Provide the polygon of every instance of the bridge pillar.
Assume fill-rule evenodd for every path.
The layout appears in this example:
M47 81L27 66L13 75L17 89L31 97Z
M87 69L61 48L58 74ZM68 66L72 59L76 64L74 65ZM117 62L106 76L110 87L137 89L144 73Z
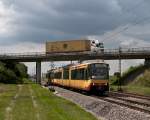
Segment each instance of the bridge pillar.
M36 64L36 83L41 84L41 61L37 61Z
M145 58L145 60L144 64L148 67L150 67L150 58Z

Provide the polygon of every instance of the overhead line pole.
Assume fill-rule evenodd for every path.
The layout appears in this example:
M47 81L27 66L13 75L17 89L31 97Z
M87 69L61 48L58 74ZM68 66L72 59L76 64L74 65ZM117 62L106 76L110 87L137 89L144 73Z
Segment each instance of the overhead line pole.
M122 73L121 68L121 47L119 47L119 71L120 75L119 73L118 86L118 91L122 91L121 84L121 71Z

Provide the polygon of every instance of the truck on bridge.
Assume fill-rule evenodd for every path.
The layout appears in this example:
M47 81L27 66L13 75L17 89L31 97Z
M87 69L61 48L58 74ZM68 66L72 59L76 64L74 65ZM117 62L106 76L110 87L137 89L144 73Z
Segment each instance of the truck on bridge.
M72 40L68 41L70 40L66 41L52 41L46 42L46 52L47 54L52 53L61 53L76 52L84 52L88 51L93 52L101 51L102 52L104 50L103 43L99 43L99 41L97 40L92 40L82 39L80 40Z

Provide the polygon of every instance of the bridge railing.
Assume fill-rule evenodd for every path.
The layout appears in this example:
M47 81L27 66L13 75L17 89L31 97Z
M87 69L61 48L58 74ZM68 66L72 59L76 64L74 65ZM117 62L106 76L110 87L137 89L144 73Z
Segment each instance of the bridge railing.
M144 53L142 54L149 53L150 53L150 47L144 47L142 48L125 48L111 49L104 49L104 54L139 54Z
M44 52L34 52L18 53L0 53L0 57L2 58L3 57L9 57L13 58L18 57L39 57L52 56L50 55L54 56L57 55L55 56L60 55L75 55L90 54L94 54L94 52L90 52L90 51L88 52L79 52L63 53L53 53L47 54ZM107 55L111 55L126 54L150 54L150 47L143 47L141 48L125 48L109 49L101 49L100 53L99 51L98 54Z
M45 52L27 52L23 53L1 53L0 56L38 56L45 55Z

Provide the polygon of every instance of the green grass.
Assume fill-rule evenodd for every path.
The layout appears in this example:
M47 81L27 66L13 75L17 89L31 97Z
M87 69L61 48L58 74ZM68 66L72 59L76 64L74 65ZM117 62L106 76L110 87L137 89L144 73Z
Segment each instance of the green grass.
M24 84L17 86L19 85L8 85L0 84L0 120L8 119L15 120L62 120L95 120L97 119L90 114L91 113L86 112L81 108L75 104L71 102L56 96L46 89L45 89L38 85L34 84ZM11 110L6 110L7 108L11 108Z
M122 88L124 92L137 93L137 94L150 96L150 87L139 86L135 85L129 85L127 86L121 86L121 88ZM117 91L118 87L119 86L111 86L111 90L113 91Z
M5 113L6 109L5 111L6 108L9 104L13 98L14 95L15 97L15 93L16 93L18 89L16 85L8 85L0 84L0 120L4 120L5 116L6 111Z

